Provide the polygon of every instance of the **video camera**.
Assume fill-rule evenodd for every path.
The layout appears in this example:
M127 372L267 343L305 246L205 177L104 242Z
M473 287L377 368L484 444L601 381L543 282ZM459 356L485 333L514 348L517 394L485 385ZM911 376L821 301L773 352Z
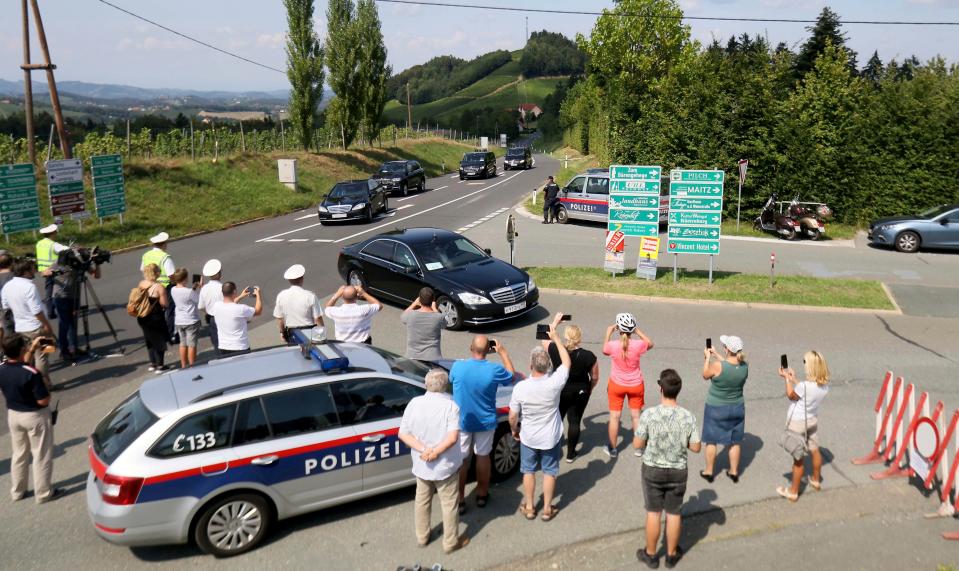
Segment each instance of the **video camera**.
M58 264L62 266L67 266L81 273L88 271L93 266L98 266L111 261L112 257L112 252L96 246L92 249L78 246L73 246L59 253L58 260Z

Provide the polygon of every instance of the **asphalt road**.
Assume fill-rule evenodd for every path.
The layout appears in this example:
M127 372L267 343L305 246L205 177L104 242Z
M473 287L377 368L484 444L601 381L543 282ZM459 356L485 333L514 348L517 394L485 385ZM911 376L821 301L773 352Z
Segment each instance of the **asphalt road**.
M426 191L403 197L390 197L390 210L370 223L358 222L321 226L313 209L240 225L227 230L171 241L168 250L176 265L198 273L207 259L218 258L223 264L224 280L234 281L241 287L259 285L265 296L264 322L271 318L276 293L289 286L281 274L295 262L307 267L305 286L323 297L330 295L343 282L336 270L336 257L342 247L396 227L422 226L455 229L473 228L518 202L524 194L557 170L559 162L546 156L538 156L536 169L503 172L501 159L497 178L460 181L457 175L449 174L427 180ZM95 311L89 317L92 350L106 358L79 366L65 367L55 360L51 369L54 385L64 390L56 394L62 410L142 374L148 363L141 332L135 320L126 314L125 307L129 291L142 277L138 269L144 248L114 256L111 264L103 266L103 279L90 281L117 333L119 343L115 342L101 314ZM0 435L7 432L5 409L0 408ZM168 363L179 363L175 353L167 351Z

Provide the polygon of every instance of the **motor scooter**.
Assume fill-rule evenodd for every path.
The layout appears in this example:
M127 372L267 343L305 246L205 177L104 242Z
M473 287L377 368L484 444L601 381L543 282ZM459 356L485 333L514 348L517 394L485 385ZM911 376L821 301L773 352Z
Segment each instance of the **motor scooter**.
M763 231L777 235L782 238L788 240L793 240L802 231L799 222L793 218L787 213L779 213L775 211L775 206L777 195L773 193L765 204L760 215L754 221L753 225L756 230Z
M810 203L803 204L799 202L798 193L789 205L787 212L794 220L798 221L800 226L799 231L800 235L807 237L811 240L816 241L825 235L825 216L820 213L831 212L825 204L817 204L815 210L806 206Z

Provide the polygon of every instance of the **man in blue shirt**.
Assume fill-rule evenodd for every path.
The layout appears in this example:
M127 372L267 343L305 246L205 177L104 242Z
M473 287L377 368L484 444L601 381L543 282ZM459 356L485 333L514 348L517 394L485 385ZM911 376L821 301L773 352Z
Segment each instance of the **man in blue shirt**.
M453 389L453 397L460 410L460 425L459 442L464 462L459 474L458 507L460 515L466 512L465 492L470 452L475 453L477 486L476 491L477 506L482 508L487 504L491 469L490 455L492 448L494 435L497 424L496 395L498 387L512 384L514 380L514 368L505 347L495 340L488 339L486 335L476 335L470 346L471 358L456 361L451 368L449 376ZM486 361L486 355L490 353L497 353L503 361L502 365Z

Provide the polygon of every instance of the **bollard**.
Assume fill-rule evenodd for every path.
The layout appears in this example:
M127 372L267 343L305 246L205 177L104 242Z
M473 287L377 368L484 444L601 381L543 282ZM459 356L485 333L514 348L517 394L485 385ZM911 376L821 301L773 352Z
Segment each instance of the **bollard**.
M568 161L569 159L568 154L566 155L564 155L564 168L568 168Z
M776 259L774 251L770 257L770 264L771 262L770 271L770 287L773 288L774 286L774 271Z

